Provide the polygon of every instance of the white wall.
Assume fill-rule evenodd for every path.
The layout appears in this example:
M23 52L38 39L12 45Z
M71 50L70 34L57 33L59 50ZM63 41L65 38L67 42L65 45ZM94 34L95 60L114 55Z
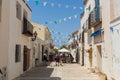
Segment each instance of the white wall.
M17 19L16 14L16 2L17 0L10 0L10 12L9 25L10 23L9 28L9 32L10 30L9 35L9 51L8 60L9 58L8 63L8 76L9 80L11 80L16 77L23 73L23 50L25 44L30 50L31 48L30 42L31 38L30 40L26 35L25 37L22 33L22 21L23 18L21 18L21 20ZM20 62L15 63L15 46L16 44L20 44L21 46L21 58ZM22 0L18 0L19 4L20 2L22 9L22 14L21 16L23 17L23 11L25 9L28 13L28 19L30 19L30 15L29 17L30 12L28 8L26 7L25 6L26 6L24 2ZM22 8L24 7L24 9Z
M93 9L95 6L95 1L93 0L88 0L87 4L85 6L84 15L81 20L81 27L83 27L83 24L85 29L87 26L86 22L88 19L90 13ZM85 32L84 37L85 43L84 47L85 45L84 49L85 47L84 55L85 53L84 58L85 58L84 61L86 67L90 67L89 59L89 55L87 51L90 47L89 48L88 39L88 34L89 36L88 32ZM85 8L89 8L90 5L91 7L90 11L87 9ZM93 32L92 28L91 31ZM83 32L82 28L81 29ZM92 40L93 40L93 39L92 38ZM93 56L93 58L94 58L94 57Z
M111 46L111 41L110 26L110 12L109 14L110 10L110 0L107 0L107 3L105 0L101 0L102 6L102 27L104 30L104 51L102 61L103 61L102 64L102 68L104 73L108 75L108 77L113 76L111 75L112 73L112 58L111 49L112 51Z
M8 66L7 68L8 62L8 53L9 45L8 47L9 41L9 12L10 14L9 9L9 2L11 1L3 0L2 1L1 15L0 28L0 69L6 68L6 70L8 70Z
M116 80L120 80L120 75L119 77L120 71L120 50L119 52L120 48L120 44L119 46L120 38L120 19L116 21L111 24L112 29L113 27L113 32L111 29L112 41L112 48L113 62L113 76Z

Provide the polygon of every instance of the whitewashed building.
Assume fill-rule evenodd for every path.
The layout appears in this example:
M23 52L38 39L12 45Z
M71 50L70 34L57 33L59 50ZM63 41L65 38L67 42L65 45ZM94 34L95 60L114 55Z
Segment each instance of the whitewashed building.
M120 67L119 50L119 45L118 45L120 40L119 39L119 34L120 26L119 28L120 18L120 11L119 7L120 0L88 0L84 0L85 8L85 10L81 18L81 24L82 28L81 29L82 33L82 37L83 41L82 46L83 47L82 54L84 53L83 61L82 63L88 68L91 67L96 70L94 71L97 72L101 72L107 75L107 79L110 80L118 80L120 79L119 74L120 74L119 69L120 71L119 65ZM90 58L90 53L92 53L92 60ZM88 11L88 13L85 12ZM86 9L87 7L87 11ZM92 62L92 65L91 63Z
M2 75L6 74L5 75L4 77L8 79L6 80L11 80L18 76L24 72L30 69L32 65L31 64L31 55L32 57L31 51L32 49L31 38L29 38L33 36L33 27L30 21L31 12L32 12L28 5L26 4L24 0L0 0L0 69L3 73Z
M120 44L119 46L120 38L120 10L119 6L120 8L119 2L120 4L120 0L110 0L109 5L110 3L110 26L109 26L111 38L111 46L112 60L112 74L111 78L114 78L116 80L120 80L120 75L119 77L120 71L119 72L120 68Z

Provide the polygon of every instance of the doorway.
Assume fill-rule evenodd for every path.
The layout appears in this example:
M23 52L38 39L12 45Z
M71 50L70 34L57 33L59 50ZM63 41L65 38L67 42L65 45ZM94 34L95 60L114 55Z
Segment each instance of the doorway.
M98 46L97 47L97 59L98 71L101 72L102 70L102 56L101 49L101 45L100 45Z
M92 67L92 66L93 62L92 64L93 59L92 54L92 48L90 48L89 51L89 55L90 67Z
M24 46L23 53L23 71L25 71L29 69L30 63L30 49L27 48L27 46Z

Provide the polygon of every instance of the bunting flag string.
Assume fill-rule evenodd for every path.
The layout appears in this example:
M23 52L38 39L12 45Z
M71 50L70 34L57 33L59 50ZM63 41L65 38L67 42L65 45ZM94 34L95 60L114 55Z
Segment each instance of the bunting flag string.
M69 4L64 5L60 4L61 3L56 4L52 2L46 2L48 1L40 2L40 0L33 0L37 6L41 4L45 7L48 6L61 8L63 7L67 9L70 8L72 8L74 10L78 9L83 10L83 8L82 7L67 5ZM26 0L26 2L27 2L31 0Z
M75 14L75 15L63 18L64 19L60 19L53 21L45 21L45 24L57 24L68 21L69 20L76 19L80 17L78 14Z
M65 33L60 32L58 31L52 30L50 31L53 36L54 37L52 37L55 43L58 44L64 44L68 42L68 39L70 35ZM59 39L60 38L62 39Z
M117 31L118 34L120 29L120 28L118 28L110 27L110 29L112 32Z
M52 2L51 3L49 2L42 2L42 4L44 7L48 6L61 8L62 7L67 8L65 9L71 8L75 10L76 9L84 10L83 9L82 7L73 6L67 5L63 5L59 3L60 4L56 4Z

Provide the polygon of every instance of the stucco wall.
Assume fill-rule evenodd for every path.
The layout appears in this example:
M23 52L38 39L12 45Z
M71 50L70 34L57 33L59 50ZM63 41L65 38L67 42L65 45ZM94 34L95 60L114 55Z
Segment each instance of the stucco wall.
M10 11L9 26L9 49L8 60L9 58L8 63L8 76L9 80L11 80L16 77L23 73L23 48L25 44L29 49L31 49L30 42L31 39L30 39L26 36L22 34L22 27L23 13L24 8L28 13L28 20L30 20L30 13L31 13L29 9L28 8L22 0L18 0L18 1L20 4L22 8L22 13L21 18L22 16L21 20L17 19L16 14L16 0L10 0ZM15 46L16 44L20 44L21 46L21 58L20 62L17 62L16 64L15 59Z
M102 27L104 30L104 51L103 56L102 60L103 58L102 66L103 72L109 76L107 77L111 76L112 72L112 62L111 47L111 41L110 26L110 12L109 14L110 10L110 0L107 0L107 4L105 0L101 0L102 2Z
M36 23L32 23L34 27L34 31L36 31L38 35L36 36L39 38L44 41L45 39L45 29L46 27L42 25Z
M81 25L83 28L83 25L85 29L87 27L87 23L86 22L88 19L90 13L93 9L95 6L95 4L94 0L88 0L87 5L86 3L85 8L84 13L85 11L83 18L81 20ZM88 42L90 42L87 40L91 38L89 38L90 34L91 33L86 32L85 31L84 37L85 43L84 47L85 49L84 53L85 55L84 56L85 60L84 58L85 61L84 62L86 67L90 67L89 58L89 53L87 51L90 47ZM91 32L92 34L94 30L91 29ZM90 10L88 10L88 9L90 5ZM81 31L83 29L82 27ZM93 38L92 39L93 41Z
M9 11L9 4L10 6L9 1L5 0L2 0L2 7L1 11L2 11L1 15L0 28L0 69L4 67L8 68L7 67L8 61L8 53L9 45L8 47L9 41L9 15L10 11L9 13L10 9Z
M120 54L119 49L120 51L120 45L117 44L120 42L120 19L119 19L116 21L111 23L111 27L113 28L113 32L111 29L112 41L112 53L113 57L112 55L113 61L113 78L116 78L114 79L119 80L120 78L119 73L120 75L120 70L119 72L120 68L119 65L120 67Z

